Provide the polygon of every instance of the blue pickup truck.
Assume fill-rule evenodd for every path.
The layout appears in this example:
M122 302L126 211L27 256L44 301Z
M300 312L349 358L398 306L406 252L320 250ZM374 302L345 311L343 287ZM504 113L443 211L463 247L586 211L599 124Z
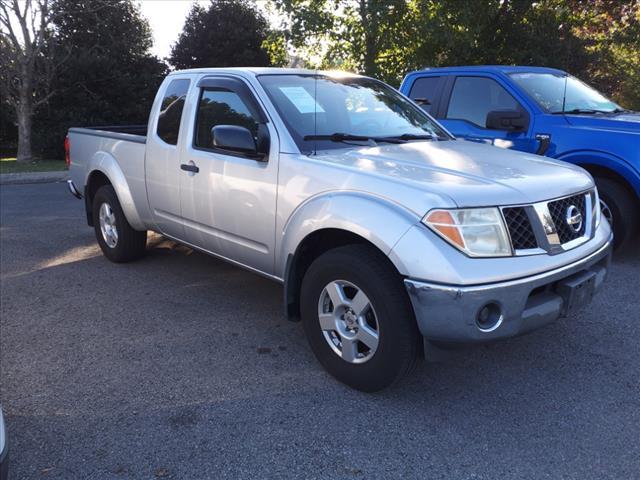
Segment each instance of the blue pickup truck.
M400 90L440 122L458 138L544 155L579 165L589 171L596 181L600 194L602 212L613 225L616 247L630 242L640 225L640 113L626 110L576 78L560 70L536 67L490 66L430 68L409 73L403 80Z

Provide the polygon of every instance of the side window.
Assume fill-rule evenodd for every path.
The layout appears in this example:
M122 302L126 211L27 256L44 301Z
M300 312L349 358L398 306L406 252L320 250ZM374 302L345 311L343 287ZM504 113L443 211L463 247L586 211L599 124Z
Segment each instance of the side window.
M426 77L418 78L414 83L409 94L410 98L420 105L425 111L431 114L435 114L436 105L437 99L436 94L440 84L441 77L437 76Z
M494 79L478 77L457 77L451 95L447 112L446 118L466 120L480 127L485 128L487 115L492 110L523 110L518 102L498 83Z
M173 80L168 86L161 105L157 128L157 135L165 142L172 145L176 145L178 139L182 113L190 82L187 78L186 79Z
M258 130L258 121L247 105L238 94L230 90L223 88L203 89L199 102L196 123L196 129L195 146L202 148L212 148L213 145L211 131L214 126L221 125L232 125L241 126L249 129L255 138Z

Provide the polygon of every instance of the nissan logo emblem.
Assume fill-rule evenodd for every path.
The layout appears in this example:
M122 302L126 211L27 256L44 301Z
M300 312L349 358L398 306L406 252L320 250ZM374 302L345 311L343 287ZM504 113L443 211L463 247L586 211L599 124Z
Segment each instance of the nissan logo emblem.
M572 205L567 208L565 218L566 223L575 233L580 232L583 225L583 217L579 210L575 205Z

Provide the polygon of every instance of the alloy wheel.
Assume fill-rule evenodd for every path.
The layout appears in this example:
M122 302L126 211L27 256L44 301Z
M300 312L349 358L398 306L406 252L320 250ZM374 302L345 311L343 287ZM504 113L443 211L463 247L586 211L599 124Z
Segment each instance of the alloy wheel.
M109 248L115 248L118 241L118 234L115 215L111 206L107 203L102 203L99 210L99 223L103 239Z
M318 306L318 316L323 335L328 344L335 353L348 363L361 364L371 359L378 348L380 336L379 323L371 302L363 291L353 283L342 280L335 280L326 285L320 295Z

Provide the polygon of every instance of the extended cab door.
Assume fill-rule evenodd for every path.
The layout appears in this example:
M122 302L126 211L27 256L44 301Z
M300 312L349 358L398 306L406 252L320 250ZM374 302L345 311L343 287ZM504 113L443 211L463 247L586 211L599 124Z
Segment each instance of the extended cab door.
M180 133L185 128L181 126L185 101L190 85L189 78L172 77L164 83L160 92L161 97L159 105L155 105L150 118L155 118L155 122L151 122L147 137L145 160L145 170L147 194L153 218L160 232L180 240L185 236L181 216L180 191L180 159L178 143L181 138Z
M538 142L532 135L532 117L526 108L517 98L495 79L481 74L474 73L473 75L465 75L449 76L447 84L440 91L440 98L436 116L443 125L457 137L476 142L492 144L500 147L535 153L538 147ZM517 112L522 116L519 121L522 125L520 129L506 128L498 128L488 123L489 113L499 111L506 111Z
M203 77L190 97L189 130L182 156L182 165L191 170L179 172L183 221L185 230L185 240L194 245L265 273L273 273L274 257L277 176L279 144L276 132L248 83L238 77L220 75ZM261 159L247 155L225 151L213 145L212 128L219 125L233 125L248 128L257 141L258 129L266 129L270 141L269 154Z

